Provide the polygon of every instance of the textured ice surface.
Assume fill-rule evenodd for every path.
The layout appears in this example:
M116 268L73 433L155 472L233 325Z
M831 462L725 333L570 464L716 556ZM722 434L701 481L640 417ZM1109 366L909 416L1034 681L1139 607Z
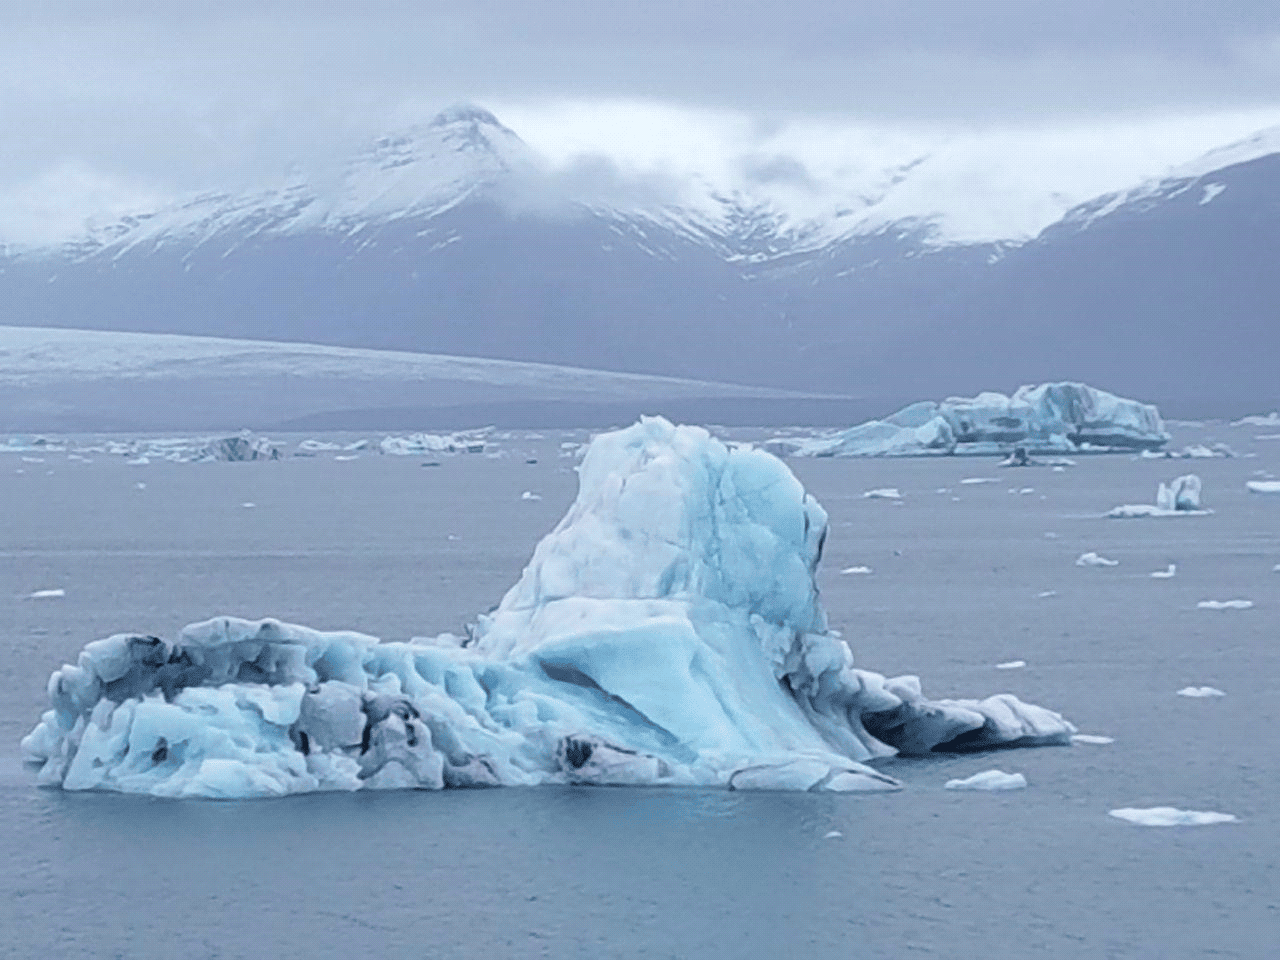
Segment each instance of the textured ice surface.
M1065 452L1097 448L1160 449L1170 440L1157 408L1079 383L1066 382L1020 387L1012 397L988 391L971 398L951 397L939 403L928 401L915 403L882 420L870 421L834 434L795 444L795 453L806 456L892 456L1013 451L1015 457L1007 465L1030 465L1027 452Z
M125 633L95 642L49 678L50 709L23 743L24 757L41 765L41 783L162 796L257 797L320 790L427 788L558 783L712 785L744 790L886 790L900 784L865 764L881 756L1069 742L1075 728L1057 714L1003 694L980 700L928 700L915 676L890 678L855 668L849 646L828 627L814 579L827 535L827 515L780 460L750 447L729 448L702 430L650 419L595 439L581 465L579 496L556 528L540 542L517 585L462 638L387 644L365 635L225 617L190 625L173 641Z
M1075 562L1075 566L1086 567L1111 567L1118 566L1120 562L1105 557L1095 552L1091 551L1080 555Z
M1238 818L1233 815L1215 812L1183 810L1171 807L1154 807L1152 808L1122 808L1109 811L1109 815L1138 825L1162 827L1207 825L1236 822Z
M964 779L953 779L945 782L945 789L954 790L964 790L999 791L1027 788L1027 781L1022 773L1006 773L997 769L992 769L980 772Z

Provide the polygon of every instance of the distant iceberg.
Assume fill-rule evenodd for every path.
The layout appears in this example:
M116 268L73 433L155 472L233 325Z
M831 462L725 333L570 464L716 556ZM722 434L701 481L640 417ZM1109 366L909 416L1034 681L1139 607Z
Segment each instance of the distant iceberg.
M1207 515L1213 511L1201 509L1202 482L1198 475L1188 474L1176 478L1168 484L1159 482L1155 504L1125 504L1113 508L1105 515L1110 518L1126 519L1150 517L1199 516Z
M1012 397L989 391L972 398L948 398L940 403L926 401L913 404L882 420L873 420L831 435L790 442L790 452L800 456L833 457L878 456L914 456L935 454L1004 453L1021 449L1024 458L1031 453L1062 453L1095 449L1159 450L1170 440L1157 408L1079 383L1066 382L1020 387Z
M169 797L248 798L312 791L569 783L702 785L746 789L857 791L896 789L900 783L865 762L890 755L1068 743L1076 729L1059 715L1006 694L979 700L928 700L916 676L886 677L854 667L850 647L828 625L814 580L828 532L826 513L779 460L759 449L727 447L700 428L676 427L657 417L594 439L581 465L579 496L556 528L541 541L517 585L463 637L386 644L354 632L327 633L271 620L253 622L226 617L190 625L173 641L125 633L87 644L76 663L55 671L47 685L52 707L22 743L25 760L39 765L42 784Z

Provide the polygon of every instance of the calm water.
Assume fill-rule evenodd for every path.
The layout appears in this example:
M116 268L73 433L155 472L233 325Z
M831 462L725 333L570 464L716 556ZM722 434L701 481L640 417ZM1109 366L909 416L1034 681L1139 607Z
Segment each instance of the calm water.
M621 957L1264 958L1280 956L1280 738L1276 737L1280 691L1280 500L1246 493L1255 470L1280 474L1280 440L1252 440L1263 429L1180 429L1176 445L1214 437L1257 457L1196 462L1087 457L1067 471L997 469L991 460L794 462L792 466L832 515L832 530L821 580L833 625L845 631L860 665L888 673L918 673L933 696L1010 692L1064 712L1085 732L1116 737L1114 744L886 763L908 787L898 794L857 797L580 788L304 797L257 803L183 803L38 790L17 761L17 741L41 713L48 673L90 639L125 630L170 634L187 622L224 612L359 629L393 640L453 629L496 602L575 494L574 462L557 456L559 437L503 443L509 457L459 456L424 469L423 458L301 459L272 464L134 465L100 455L87 465L48 453L41 464L0 457L0 769L0 957ZM1120 502L1152 502L1156 482L1189 470L1200 473L1213 517L1109 522L1098 515ZM1106 816L1114 807L1167 805L1237 814L1240 824L1188 829L1137 828ZM992 767L1025 773L1031 788L1002 796L946 792L943 781ZM1122 561L1115 569L1078 569L1073 560L1088 549ZM1249 611L1198 611L1200 599L1253 599ZM1179 698L1174 690L1207 683L1229 694L1215 701ZM863 490L897 485L904 505L862 499ZM67 590L61 600L20 599L46 587ZM997 672L993 664L1017 658L1026 669ZM995 485L959 485L970 476L998 477ZM1147 575L1176 561L1173 581ZM872 575L840 575L842 567L866 564Z

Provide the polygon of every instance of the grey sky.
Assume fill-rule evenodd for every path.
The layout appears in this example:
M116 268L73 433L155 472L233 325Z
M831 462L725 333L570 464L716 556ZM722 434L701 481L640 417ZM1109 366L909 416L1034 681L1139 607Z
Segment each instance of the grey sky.
M565 117L566 104L640 102L701 117L719 112L747 119L768 136L792 123L866 125L918 130L967 129L1280 111L1280 5L1271 0L810 0L469 0L455 3L382 0L268 2L160 0L7 1L0 17L0 193L59 181L88 198L114 193L141 200L153 192L252 182L281 174L296 160L310 165L345 156L368 136L462 99L492 106L523 135L545 147L565 128L539 119ZM770 155L758 169L772 175L787 169L788 158Z

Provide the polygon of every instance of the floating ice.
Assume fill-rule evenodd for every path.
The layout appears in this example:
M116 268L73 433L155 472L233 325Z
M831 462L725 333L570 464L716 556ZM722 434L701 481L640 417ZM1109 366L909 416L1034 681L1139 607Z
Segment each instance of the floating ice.
M823 839L839 839L843 837L843 834L839 831L833 830L828 832L824 835Z
M1105 736L1081 734L1076 734L1071 737L1072 743L1079 743L1089 745L1106 745L1114 742L1114 738Z
M1251 480L1246 482L1247 489L1251 492L1261 494L1280 494L1280 481L1267 481Z
M1081 567L1113 567L1119 565L1119 561L1112 560L1102 556L1095 552L1090 551L1080 555L1075 562L1075 565Z
M1159 579L1171 579L1176 576L1177 568L1176 564L1170 562L1166 569L1151 572L1149 577Z
M1041 592L1037 594L1037 598L1041 599L1054 597L1057 596L1057 591L1053 590L1047 590Z
M840 570L840 574L871 574L873 569L868 566L851 566Z
M47 589L37 590L27 595L27 599L48 599L65 597L65 590L60 588L55 589Z
M1151 808L1122 808L1109 811L1110 816L1138 825L1160 827L1210 825L1231 822L1237 822L1238 818L1233 815L1215 812L1182 810L1171 807L1155 807Z
M879 499L898 500L902 499L902 495L897 488L879 488L865 491L862 496L867 499Z
M458 637L387 644L357 633L327 633L271 620L253 622L225 617L190 625L173 641L125 633L87 644L76 663L54 671L48 687L52 707L21 745L26 759L41 765L41 783L160 796L257 797L309 791L562 783L712 785L738 790L895 790L901 784L865 763L889 755L1067 743L1076 729L1059 715L1006 694L980 700L927 700L916 676L890 678L855 668L849 646L828 627L814 580L828 530L825 512L781 462L759 449L730 449L698 428L676 427L657 417L595 439L581 465L579 496L496 609Z
M1195 473L1176 477L1169 485L1162 482L1158 485L1156 505L1142 504L1117 506L1105 515L1111 518L1169 517L1174 516L1197 516L1206 515L1211 512L1200 508L1202 485L1200 478Z
M486 449L486 437L491 431L485 430L439 435L435 434L421 433L405 436L387 436L377 445L383 454L402 456L435 453L484 453Z
M959 481L961 485L976 485L993 484L999 482L998 478L980 477L970 477L964 478Z
M1004 670L1008 670L1024 668L1027 663L1023 660L1015 660L996 664L996 669Z
M241 504L241 508L251 509L256 507L256 504L252 502L245 502Z
M944 788L951 790L992 791L1000 791L1027 788L1027 781L1022 773L1006 773L996 769L991 769L973 775L964 779L953 779L946 782Z
M521 495L521 500L526 501L539 501L543 499L542 496L532 491L526 490Z
M1196 687L1192 686L1188 686L1177 691L1177 695L1190 698L1207 698L1222 697L1226 695L1223 691L1213 687L1207 686Z
M1253 415L1244 417L1236 421L1232 422L1231 426L1236 427L1248 426L1255 427L1280 427L1280 412L1274 411L1266 415Z
M939 403L929 401L917 402L881 420L873 420L828 436L789 442L791 450L800 456L901 456L964 453L998 453L1021 449L1024 455L1005 465L1026 465L1031 452L1064 452L1093 449L1159 449L1170 440L1156 407L1120 397L1080 383L1056 383L1021 387L1011 397L988 391L971 398L949 398Z
M1253 608L1254 604L1253 601L1242 599L1233 599L1224 601L1212 600L1201 601L1197 604L1197 608L1211 610L1241 610Z
M332 460L339 462L347 462L359 459L359 454L340 454L334 456Z

